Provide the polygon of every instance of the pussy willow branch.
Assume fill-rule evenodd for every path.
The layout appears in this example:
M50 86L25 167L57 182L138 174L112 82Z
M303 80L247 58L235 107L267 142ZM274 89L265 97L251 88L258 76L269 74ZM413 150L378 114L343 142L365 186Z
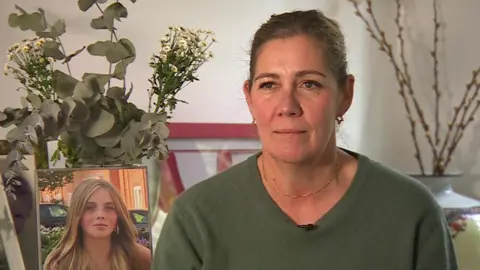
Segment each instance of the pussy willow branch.
M438 148L440 141L439 133L441 128L440 123L439 117L440 111L440 95L438 69L439 62L438 59L438 47L439 39L438 34L440 29L440 25L438 16L437 5L437 0L433 0L433 14L434 12L433 20L434 24L433 51L432 49L431 54L433 61L433 68L434 82L432 87L435 95L435 136L434 134L435 146Z
M426 121L424 114L415 96L404 53L404 38L402 34L403 28L400 22L400 11L401 7L400 0L396 0L397 12L395 19L398 33L397 36L400 42L400 60L403 67L403 72L400 68L400 65L393 54L391 45L386 39L385 34L381 29L375 16L372 10L372 0L366 0L367 6L366 12L373 23L373 26L360 11L358 4L356 0L348 0L355 6L356 14L365 24L370 35L380 46L380 50L386 53L390 60L395 70L396 77L400 87L399 93L404 101L409 121L412 128L412 136L416 152L415 156L417 159L423 175L424 173L423 164L421 160L420 152L415 131L415 126L408 100L410 98L425 133L425 136L433 154L433 174L438 175L444 174L445 169L452 159L452 156L459 142L463 137L465 129L474 121L474 117L480 108L480 68L473 71L473 75L471 81L467 84L467 88L459 104L455 107L451 122L448 123L446 135L442 141L440 137L440 100L441 94L439 85L438 58L438 49L439 39L438 34L440 27L437 6L437 0L433 0L433 6L434 14L433 18L434 26L433 49L430 53L433 60L433 70L434 82L432 86L435 97L435 128L433 138L430 132L430 128Z
M407 76L408 72L403 71L393 53L392 45L388 42L384 32L381 28L372 9L372 0L367 0L367 9L366 11L373 23L373 27L359 9L358 3L354 0L349 0L353 5L356 11L355 14L365 23L367 30L380 47L379 49L387 54L394 68L397 80L401 90L399 92L404 102L411 128L411 133L415 148L415 157L418 161L421 172L425 174L423 163L416 133L416 121L414 120L412 111L409 104L409 97L418 116L426 138L436 159L437 152L430 134L428 124L427 124L423 113L416 98L409 76ZM400 45L404 48L403 27L398 19L396 21L397 29L399 29ZM402 63L406 62L405 55L401 53L400 57ZM397 0L397 8L400 9L401 7L399 0Z
M466 90L459 104L453 108L454 114L453 112L452 120L448 123L448 127L447 132L440 149L438 162L437 166L444 170L446 166L447 161L450 162L451 156L453 153L454 148L452 148L452 143L453 145L460 135L459 124L463 122L460 114L465 105L468 105L467 101L473 88L476 87L475 91L478 96L478 78L480 74L480 68L472 72L472 77L470 81L466 86ZM463 109L463 114L465 114L465 109ZM444 158L444 155L446 150L447 152ZM474 96L476 96L474 92Z
M459 110L462 110L462 116L459 122L455 123L455 132L454 134L446 155L444 168L447 167L451 160L453 154L461 139L463 138L464 132L469 125L475 120L474 116L477 112L480 106L480 100L479 96L480 92L480 83L478 80L478 76L480 72L480 68L474 71L474 84L469 89L467 86L467 90L465 96L467 96L473 91L472 95L464 100L466 101L460 103Z

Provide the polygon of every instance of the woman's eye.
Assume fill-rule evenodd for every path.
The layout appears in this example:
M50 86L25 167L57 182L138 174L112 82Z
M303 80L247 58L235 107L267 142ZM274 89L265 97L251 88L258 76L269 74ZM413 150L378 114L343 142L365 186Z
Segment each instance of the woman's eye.
M272 82L265 82L260 84L260 88L272 88L274 87L274 83Z
M313 81L307 81L303 83L303 85L304 87L309 89L313 88L317 88L321 87L321 84L317 82Z

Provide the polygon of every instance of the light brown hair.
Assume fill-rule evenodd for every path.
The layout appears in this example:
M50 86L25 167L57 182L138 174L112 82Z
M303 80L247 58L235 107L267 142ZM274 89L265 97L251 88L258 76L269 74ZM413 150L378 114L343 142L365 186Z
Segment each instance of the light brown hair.
M347 75L347 65L345 39L338 23L334 20L327 17L320 10L309 10L305 11L296 11L284 13L277 15L272 15L268 21L262 24L255 34L251 44L250 56L249 85L251 89L258 54L264 44L275 39L282 39L301 35L305 35L316 40L324 52L326 59L327 65L335 77L340 88L343 89Z

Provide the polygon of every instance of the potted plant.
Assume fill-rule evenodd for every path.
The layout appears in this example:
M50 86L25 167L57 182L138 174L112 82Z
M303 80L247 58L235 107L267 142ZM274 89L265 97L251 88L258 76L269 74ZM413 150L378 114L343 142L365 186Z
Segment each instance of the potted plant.
M16 5L17 12L10 14L8 22L11 27L33 32L36 37L23 41L23 45L13 46L9 54L10 61L4 70L19 81L26 95L22 100L22 108L6 108L0 114L0 125L4 127L15 126L7 133L7 139L13 147L8 156L9 169L5 174L6 178L5 191L10 194L20 183L12 179L16 175L27 169L22 162L24 155L38 153L40 148L45 148L45 142L59 140L58 148L52 156L57 160L62 154L66 159L67 165L71 167L90 166L105 166L137 164L144 156L162 160L168 153L166 141L168 134L168 129L166 125L167 115L161 112L146 112L128 100L134 85L127 82L127 68L136 58L135 47L129 39L117 37L116 22L128 17L127 8L118 0L110 4L103 0L78 0L78 8L85 13L93 7L99 11L98 17L92 19L90 25L93 29L108 33L108 38L76 49L68 53L61 39L66 32L66 22L61 19L49 24L44 11L40 9L30 13ZM103 57L109 62L109 71L101 74L85 72L81 78L76 78L72 74L70 65L76 56L87 53L94 57ZM15 58L26 55L33 61L21 61ZM67 72L62 71L63 66Z
M480 202L457 193L452 188L451 182L454 175L447 173L455 152L465 133L474 121L480 107L480 68L475 68L458 104L451 109L451 117L446 124L441 122L441 112L447 110L442 108L440 100L444 95L439 83L439 58L438 54L439 42L439 31L441 27L438 11L438 1L432 0L433 14L433 47L430 53L433 65L432 72L433 79L432 92L434 103L433 121L429 121L424 106L418 99L419 90L413 82L409 70L405 49L405 29L402 19L403 1L395 0L396 6L396 14L394 21L397 30L398 48L394 48L379 23L373 10L372 0L366 0L361 4L356 0L348 0L353 6L356 14L365 25L369 34L379 47L380 51L384 52L389 59L394 70L399 89L398 92L404 104L415 151L413 155L419 166L420 174L412 175L427 186L435 195L439 203L445 210L446 218L449 223L454 240L461 269L473 269L480 264L480 255L478 251L480 246L480 229L476 221L480 216L474 217L475 213L479 213ZM418 138L424 136L432 155L430 170L426 168ZM398 49L399 53L393 51Z

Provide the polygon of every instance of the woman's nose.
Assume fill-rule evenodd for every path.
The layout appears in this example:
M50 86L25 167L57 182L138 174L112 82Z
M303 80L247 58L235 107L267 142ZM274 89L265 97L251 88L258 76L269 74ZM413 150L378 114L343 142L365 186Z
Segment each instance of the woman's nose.
M301 116L303 112L300 103L297 98L295 92L296 91L284 91L285 92L281 95L279 103L280 103L279 109L279 113L278 111L279 116L290 117L297 117Z

